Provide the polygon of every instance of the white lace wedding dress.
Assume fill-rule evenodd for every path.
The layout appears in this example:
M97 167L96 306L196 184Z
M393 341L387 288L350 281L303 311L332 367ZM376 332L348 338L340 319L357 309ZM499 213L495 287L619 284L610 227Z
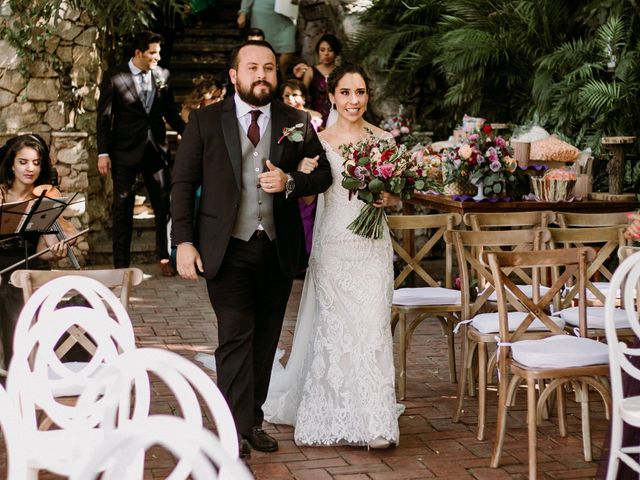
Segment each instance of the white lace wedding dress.
M393 285L392 250L388 229L381 240L367 239L352 233L347 227L359 213L363 203L355 197L350 201L348 193L341 185L343 157L323 141L332 170L333 184L324 194L324 206L319 206L314 232L314 241L302 296L290 358L285 369L276 360L267 401L263 407L267 422L295 425L295 442L300 445L365 445L379 437L398 444L399 428L394 383L395 377L390 326L390 309Z

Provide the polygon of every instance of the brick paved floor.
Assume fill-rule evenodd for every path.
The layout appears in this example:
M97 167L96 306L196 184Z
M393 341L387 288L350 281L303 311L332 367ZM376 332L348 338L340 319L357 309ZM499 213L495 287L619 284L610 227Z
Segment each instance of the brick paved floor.
M376 451L353 447L297 447L293 441L293 430L289 427L266 424L265 429L280 441L279 452L269 454L254 452L249 463L257 479L335 480L385 479L477 479L526 478L527 446L525 411L526 394L518 395L516 408L511 408L501 469L490 469L489 463L495 424L495 395L490 395L488 414L487 440L482 442L475 439L475 398L466 399L466 411L460 424L451 423L452 413L455 406L456 386L449 382L446 360L446 344L436 323L427 321L416 330L409 355L406 410L400 419L400 443L397 447ZM133 292L131 314L139 346L150 346L170 349L192 359L198 352L213 353L216 340L216 327L203 280L195 282L161 277L155 265L143 265L145 272L152 275ZM541 478L560 479L595 478L596 464L583 461L578 407L569 398L568 405L569 437L559 438L555 421L545 421L538 431L538 463ZM598 458L607 427L601 402L593 396L592 431L594 458ZM288 307L281 342L287 351L291 344L302 281L296 280L292 297ZM145 478L165 478L167 458L158 457L148 463ZM171 411L175 406L162 397L154 403L154 411ZM4 450L2 450L0 475L4 474ZM40 478L58 478L46 473Z

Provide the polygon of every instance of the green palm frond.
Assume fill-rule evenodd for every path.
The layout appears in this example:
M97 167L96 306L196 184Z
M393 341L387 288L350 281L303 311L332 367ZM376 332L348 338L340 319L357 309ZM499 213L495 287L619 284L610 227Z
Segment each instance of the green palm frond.
M610 111L614 109L620 99L621 93L620 85L616 83L607 83L601 80L589 80L579 91L579 96L585 108L588 108L593 114L599 114L606 111Z

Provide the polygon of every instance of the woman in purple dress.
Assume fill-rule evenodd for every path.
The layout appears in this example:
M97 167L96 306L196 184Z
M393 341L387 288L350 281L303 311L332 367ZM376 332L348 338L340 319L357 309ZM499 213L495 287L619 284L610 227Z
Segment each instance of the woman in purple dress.
M325 127L328 119L331 108L331 103L328 96L327 87L327 78L333 72L336 67L336 59L339 55L342 47L341 43L335 35L329 34L324 34L318 41L316 45L316 52L319 63L311 67L303 63L301 63L295 66L293 72L297 78L302 78L304 84L307 88L311 97L311 108L321 113L323 118L323 122L322 126Z

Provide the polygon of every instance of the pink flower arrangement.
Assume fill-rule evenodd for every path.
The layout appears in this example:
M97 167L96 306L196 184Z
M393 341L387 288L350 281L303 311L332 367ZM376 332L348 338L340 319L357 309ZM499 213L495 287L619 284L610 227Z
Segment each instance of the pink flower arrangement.
M412 119L401 114L398 115L394 115L389 117L380 124L380 128L381 128L391 133L392 136L399 142L403 136L411 134L413 125Z
M344 158L342 186L349 191L350 197L355 195L365 203L360 214L348 228L355 233L368 238L381 238L386 217L382 208L373 207L373 203L380 198L381 192L386 191L398 195L405 200L410 199L414 190L426 190L436 188L437 184L429 175L429 169L424 164L423 160L411 155L404 145L398 145L392 138L375 138L370 131L370 136L355 144L341 145L341 150Z
M442 154L445 174L445 183L450 183L461 180L465 180L477 185L482 182L486 194L502 194L505 180L513 181L513 174L517 166L517 162L512 156L512 151L505 140L499 136L493 139L491 125L485 125L482 130L469 134L463 144L446 149Z

